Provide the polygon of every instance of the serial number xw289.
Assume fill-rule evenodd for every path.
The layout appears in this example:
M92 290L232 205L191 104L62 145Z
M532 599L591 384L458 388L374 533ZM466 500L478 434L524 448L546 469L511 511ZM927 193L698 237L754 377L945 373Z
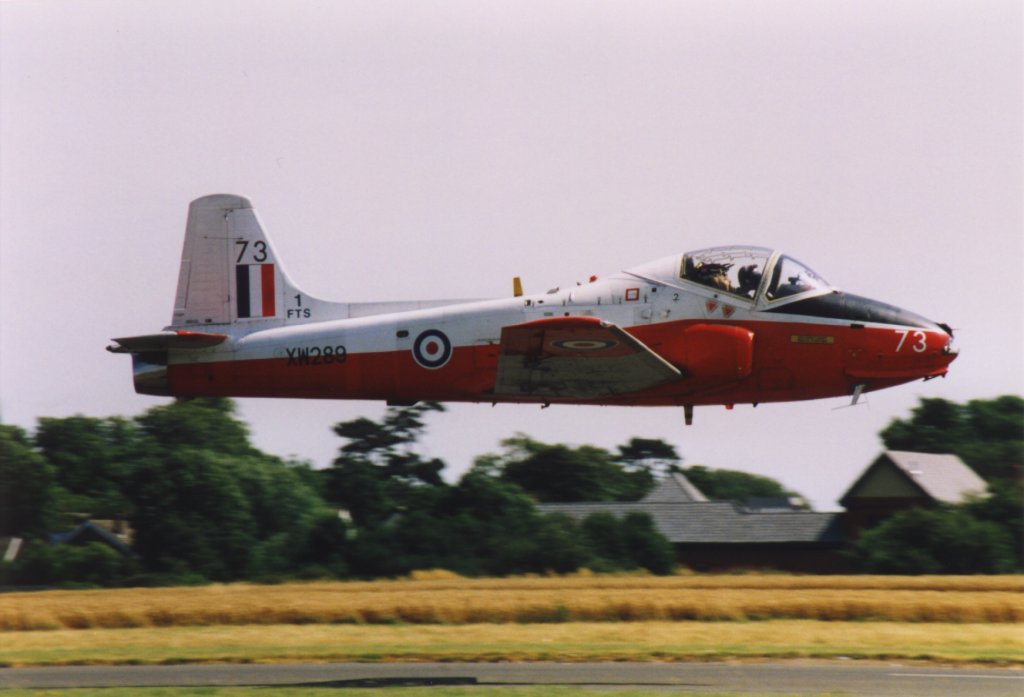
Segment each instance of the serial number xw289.
M347 352L344 344L335 346L319 346L286 348L285 352L288 359L287 366L293 367L297 366L342 364L347 360Z

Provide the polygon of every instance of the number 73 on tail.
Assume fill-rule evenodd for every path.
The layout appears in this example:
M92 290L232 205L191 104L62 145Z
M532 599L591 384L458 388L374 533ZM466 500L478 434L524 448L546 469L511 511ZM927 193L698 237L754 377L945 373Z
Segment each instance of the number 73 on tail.
M837 290L806 265L781 252L754 246L723 246L677 254L563 290L524 295L516 278L512 295L501 299L391 302L332 302L309 296L291 281L247 198L214 194L191 202L171 323L157 333L114 339L108 351L132 354L135 390L140 393L188 398L210 396L382 400L393 405L409 405L421 400L453 402L681 406L690 424L694 406L794 401L861 394L915 380L944 376L957 354L950 327L888 304Z

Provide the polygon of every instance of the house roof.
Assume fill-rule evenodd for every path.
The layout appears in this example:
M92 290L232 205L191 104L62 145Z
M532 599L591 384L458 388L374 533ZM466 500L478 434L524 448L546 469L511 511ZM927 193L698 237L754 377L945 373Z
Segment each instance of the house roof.
M921 496L943 503L960 503L969 496L985 494L986 483L956 455L923 453L900 451L885 451L869 466L840 499L841 505L848 506L849 502L858 498L873 498L871 488L872 480L882 477L885 470L896 473Z
M116 536L90 520L86 520L80 523L71 531L56 533L52 533L48 536L50 543L55 545L72 544L81 537L88 539L90 535L106 544L122 554L133 558L138 557L136 553Z
M650 515L656 527L670 542L680 544L709 544L824 543L844 541L845 536L841 526L840 514L798 511L765 513L749 512L728 501L689 502L684 505L645 501L629 503L587 503L541 504L537 507L544 513L557 513L581 520L594 513L605 512L620 518L632 512L640 512Z
M641 500L646 503L678 503L705 502L708 500L701 491L689 481L685 475L679 472L674 472L660 482Z

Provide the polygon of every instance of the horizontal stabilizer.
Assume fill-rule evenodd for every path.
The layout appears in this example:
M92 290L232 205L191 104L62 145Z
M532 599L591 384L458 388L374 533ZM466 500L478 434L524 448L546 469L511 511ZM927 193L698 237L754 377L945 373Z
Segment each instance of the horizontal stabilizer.
M153 334L112 339L116 345L107 346L107 350L113 353L137 353L157 351L164 351L172 349L199 349L218 345L222 343L228 338L226 334L201 332L185 330L165 331Z
M566 317L546 319L504 327L501 334L501 351L498 365L495 392L501 394L559 398L593 398L630 393L682 378L681 372L620 327L593 317Z

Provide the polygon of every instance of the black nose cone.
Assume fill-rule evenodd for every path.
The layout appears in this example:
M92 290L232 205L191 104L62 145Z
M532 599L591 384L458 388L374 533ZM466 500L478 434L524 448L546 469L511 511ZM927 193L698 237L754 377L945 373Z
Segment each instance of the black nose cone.
M919 327L927 329L940 328L952 337L952 331L947 325L940 325L920 315L902 309L893 305L848 293L835 292L787 304L768 311L789 314L847 320L853 323L875 323Z

